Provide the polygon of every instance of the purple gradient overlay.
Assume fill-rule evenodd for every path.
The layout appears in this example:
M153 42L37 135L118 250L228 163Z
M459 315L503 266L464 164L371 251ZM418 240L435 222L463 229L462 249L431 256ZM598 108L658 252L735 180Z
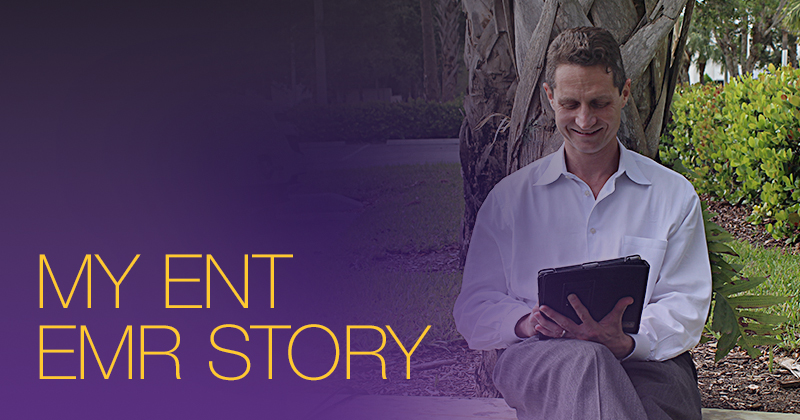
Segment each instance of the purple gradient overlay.
M3 202L0 309L2 316L0 348L4 365L0 377L0 417L12 419L71 418L159 419L172 418L300 418L313 411L320 397L336 391L329 383L302 380L290 368L286 351L291 334L302 325L320 323L332 329L343 345L345 322L324 316L329 303L319 285L337 281L326 271L325 262L331 240L344 227L332 221L298 221L276 211L281 186L263 181L262 157L283 137L257 100L248 95L249 86L264 87L263 70L270 57L259 50L264 18L271 6L262 2L154 6L139 2L117 7L114 2L37 4L25 2L23 6L1 6L0 39L4 46L0 66L0 139L0 192ZM294 254L294 258L275 260L275 309L269 307L269 260L250 259L250 308L243 309L216 271L212 271L212 308L166 309L164 303L165 254L211 254L241 294L245 254ZM86 380L39 380L39 325L77 325L75 329L45 331L44 344L49 349L74 349L74 354L44 354L45 375L79 375L80 325L86 325L106 369L127 325L133 326L133 379L127 379L127 347L122 350L109 380L104 379L87 343ZM120 287L120 309L114 309L114 286L97 260L92 256L92 309L87 309L85 271L68 309L62 308L47 274L44 280L44 308L39 308L39 254L45 254L65 298L86 254L98 254L118 279L136 254L141 255ZM176 380L173 360L166 356L145 356L145 379L139 379L139 325L169 325L180 331L181 380ZM319 330L309 330L297 339L294 356L297 367L320 376L333 360L332 340ZM202 282L173 284L172 303L205 304L205 259L199 258L172 262L173 277L199 277ZM223 324L236 324L248 330L250 341L233 328L218 332L218 345L248 354L252 364L248 377L232 383L215 378L208 369L209 360L222 375L237 376L246 368L242 358L214 350L208 340L212 329ZM250 325L292 325L292 331L274 331L273 380L267 379L268 332L248 329ZM174 345L174 335L168 330L147 330L145 350L167 350ZM345 378L343 357L331 378Z

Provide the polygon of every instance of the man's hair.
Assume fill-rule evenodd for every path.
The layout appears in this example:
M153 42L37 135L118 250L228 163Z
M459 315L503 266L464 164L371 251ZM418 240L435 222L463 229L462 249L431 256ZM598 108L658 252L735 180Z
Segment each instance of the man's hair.
M549 46L546 59L545 80L552 90L556 88L555 79L555 73L558 66L564 64L580 65L585 67L602 66L613 75L613 85L619 89L621 95L626 79L621 54L618 43L607 30L596 27L579 27L566 30L560 33Z

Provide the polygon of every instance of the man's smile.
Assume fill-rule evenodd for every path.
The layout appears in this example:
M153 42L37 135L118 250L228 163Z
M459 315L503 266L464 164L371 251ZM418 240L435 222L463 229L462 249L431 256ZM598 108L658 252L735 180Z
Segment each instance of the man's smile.
M594 130L586 130L574 129L574 128L571 130L580 135L586 136L590 136L595 134L601 131L602 128L598 128Z

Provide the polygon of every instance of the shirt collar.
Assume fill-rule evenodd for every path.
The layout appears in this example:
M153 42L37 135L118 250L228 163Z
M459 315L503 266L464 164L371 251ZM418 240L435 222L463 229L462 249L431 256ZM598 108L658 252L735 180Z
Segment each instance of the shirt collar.
M651 185L651 181L642 173L632 153L636 153L625 148L617 138L618 144L620 148L620 158L617 171L615 177L625 173L631 181L641 185ZM564 144L562 143L561 147L553 154L553 158L549 162L547 167L542 174L533 185L537 186L550 184L554 182L562 175L569 177L566 166Z

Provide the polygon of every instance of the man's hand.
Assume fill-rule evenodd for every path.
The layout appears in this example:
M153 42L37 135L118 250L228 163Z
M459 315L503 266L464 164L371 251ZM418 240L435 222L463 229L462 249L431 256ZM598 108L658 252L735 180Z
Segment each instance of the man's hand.
M555 338L563 337L567 332L557 324L551 320L549 320L542 314L538 305L533 308L532 309L531 313L521 318L517 323L515 327L515 332L518 337L523 338L531 337L538 332L550 337Z
M593 319L586 308L580 301L576 295L572 294L567 297L570 304L576 312L583 323L579 325L547 306L543 306L538 310L554 321L556 325L566 331L565 338L573 338L600 343L609 348L616 357L620 359L630 354L634 347L634 339L622 331L622 316L627 306L633 303L633 298L627 297L620 299L611 312L598 322Z

